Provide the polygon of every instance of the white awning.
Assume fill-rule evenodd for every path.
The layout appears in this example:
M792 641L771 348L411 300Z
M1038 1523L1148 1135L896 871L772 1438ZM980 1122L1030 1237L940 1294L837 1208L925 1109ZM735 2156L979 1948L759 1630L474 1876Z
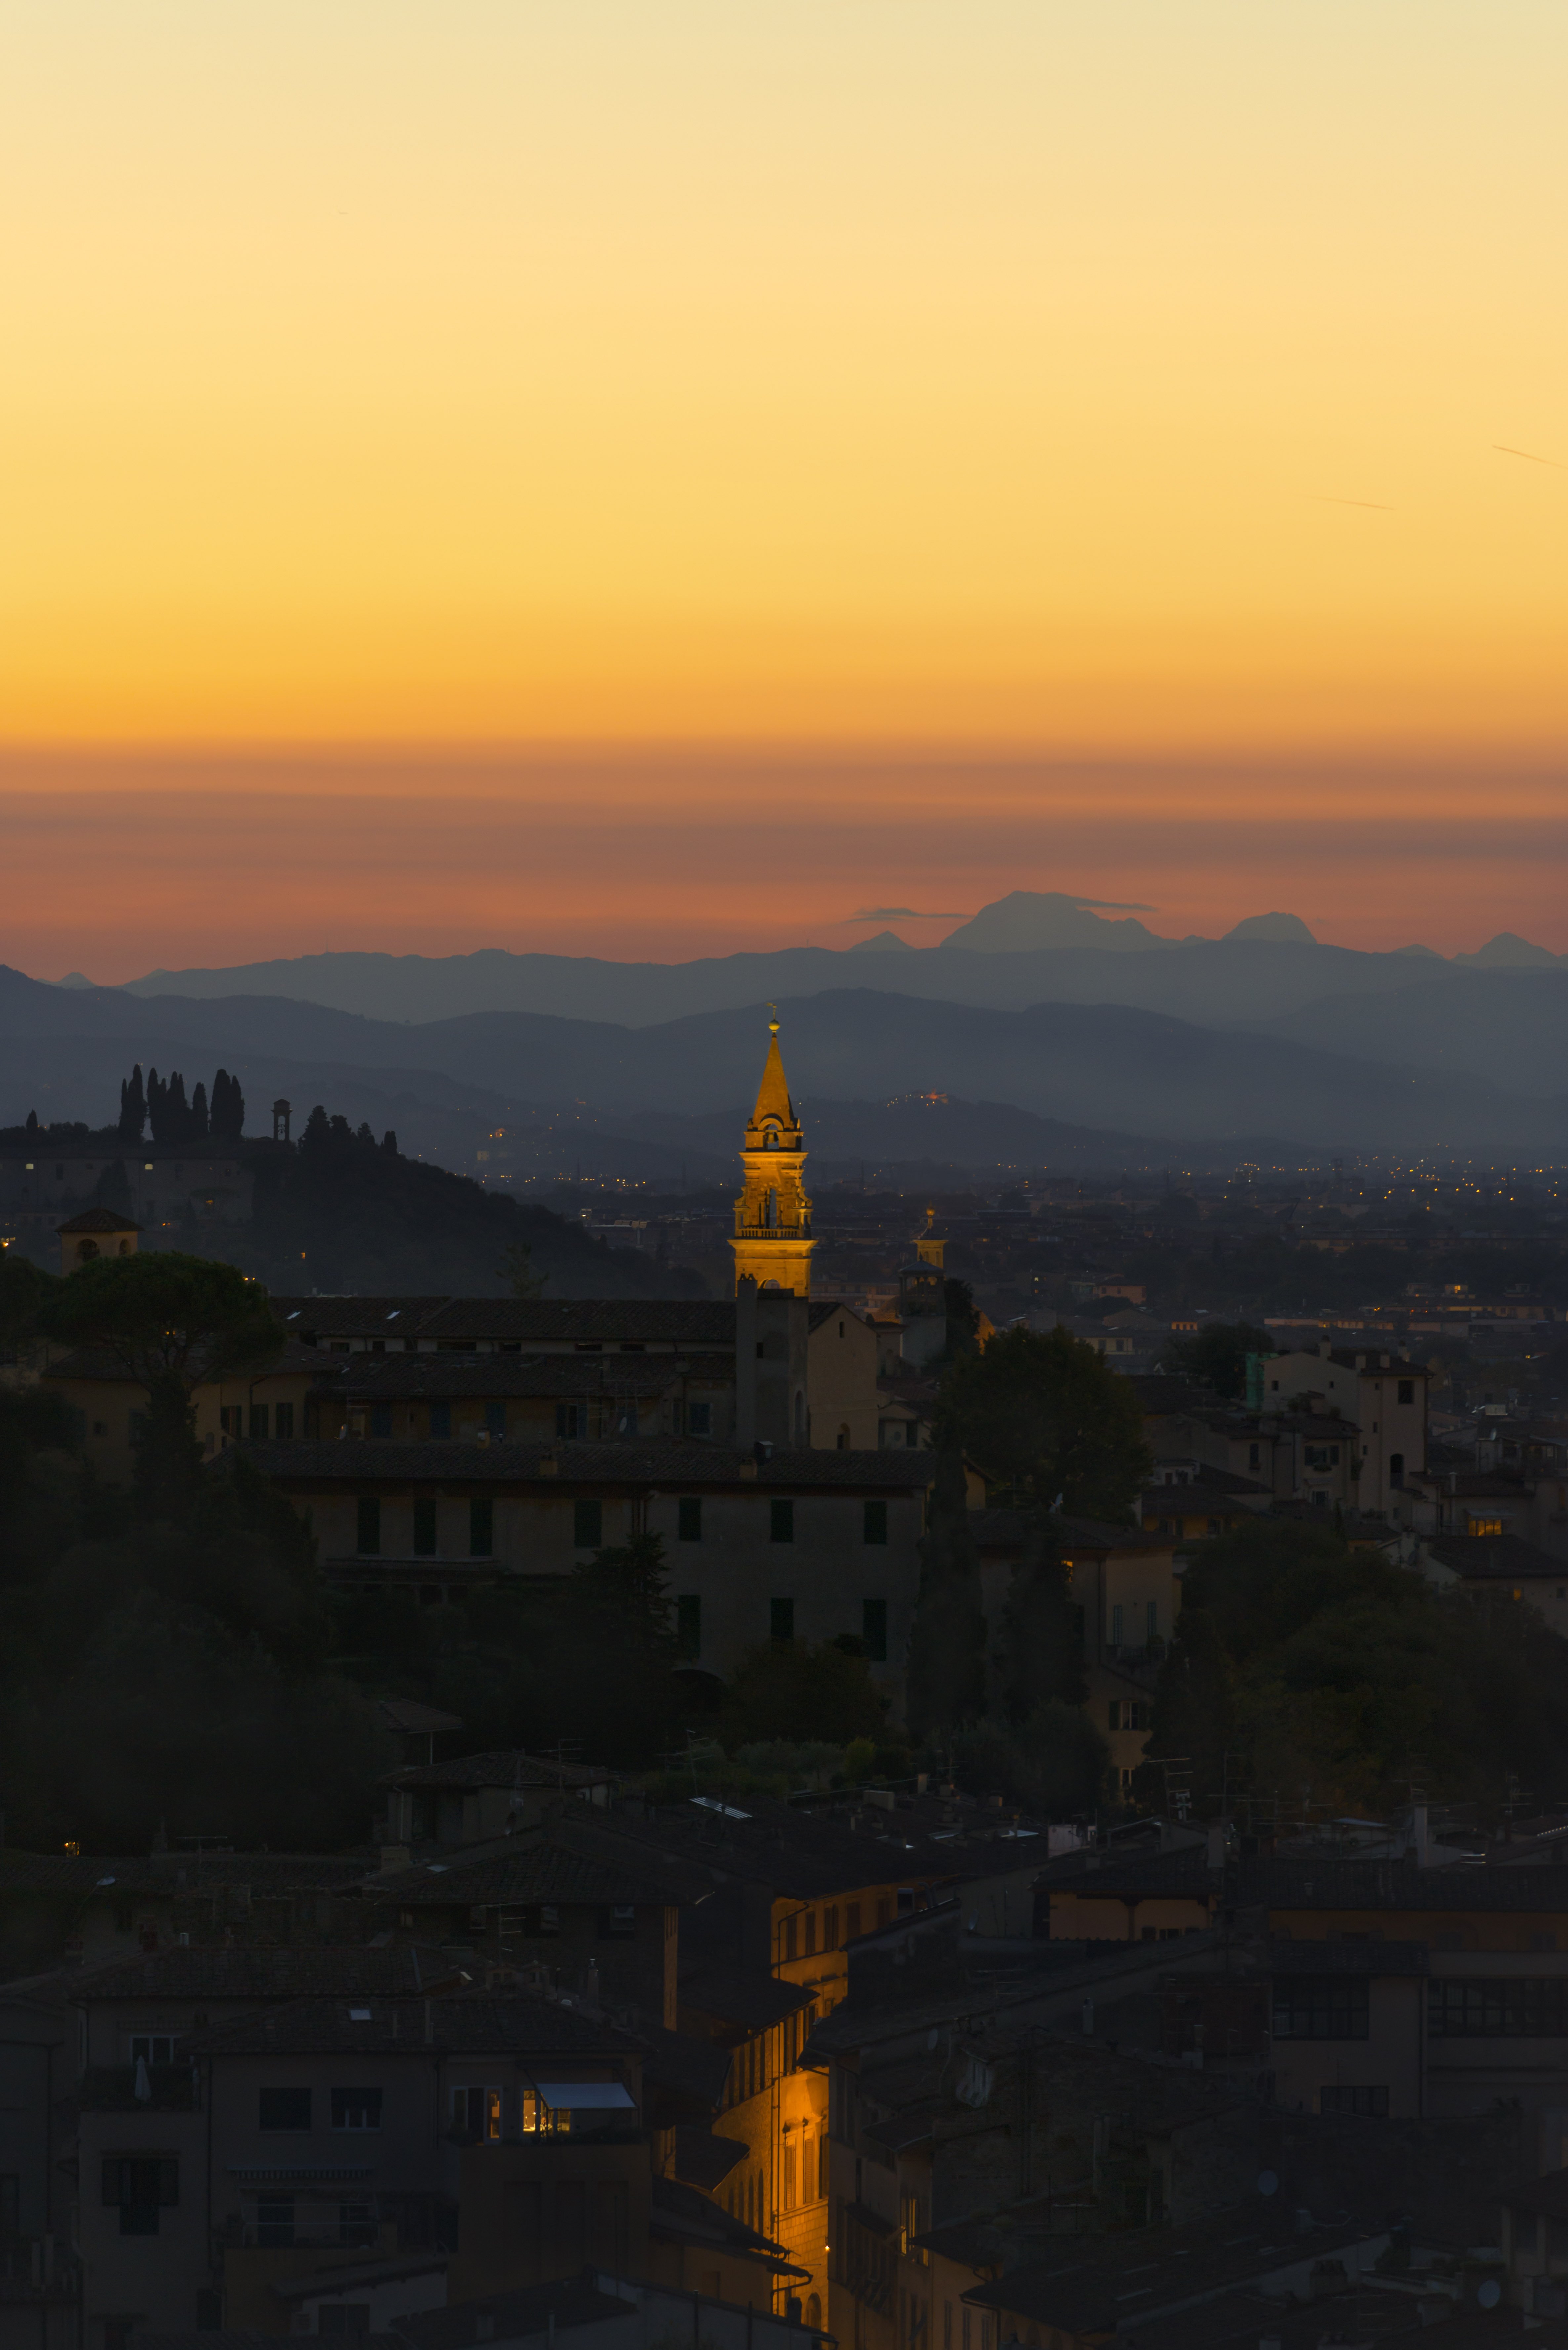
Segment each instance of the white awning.
M566 2109L607 2109L635 2110L635 2101L620 2081L609 2081L565 2083L539 2081L535 2085L543 2102L552 2111Z

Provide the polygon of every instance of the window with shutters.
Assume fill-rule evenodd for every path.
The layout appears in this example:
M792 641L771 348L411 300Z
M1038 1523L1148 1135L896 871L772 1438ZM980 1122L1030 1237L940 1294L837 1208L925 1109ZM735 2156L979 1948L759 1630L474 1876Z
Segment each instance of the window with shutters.
M1276 1977L1274 1984L1272 2032L1276 2039L1321 2040L1364 2040L1369 2037L1368 1979L1365 1976L1327 1976Z
M1386 2086L1359 2085L1324 2086L1320 2089L1320 2112L1326 2115L1349 2115L1363 2117L1386 2118L1389 2112L1389 2091Z
M361 1556L375 1556L379 1555L381 1547L381 1509L379 1496L359 1497L357 1505L357 1554Z
M774 1499L770 1504L770 1540L776 1544L793 1544L794 1537L794 1503L791 1499Z
M312 2092L308 2086L262 2086L258 2094L258 2128L264 2132L308 2132L312 2126Z
M702 1541L702 1503L701 1497L679 1497L677 1533L680 1541L696 1543Z
M1568 2037L1568 1978L1452 1978L1429 1982L1428 1995L1428 2024L1430 2038L1504 2038L1558 2039Z
M603 1516L601 1500L592 1497L580 1497L574 1502L574 1546L580 1549L599 1547L603 1541Z
M120 2234L150 2236L160 2233L160 2211L179 2204L179 2162L175 2156L158 2154L119 2154L106 2156L102 2160L101 2196L105 2207L119 2207Z
M487 1558L493 1555L493 1500L488 1496L472 1498L470 1504L469 1555L472 1557Z
M472 2143L499 2143L503 2136L503 2091L499 2085L459 2085L451 2091L450 2116L452 2132Z
M334 2087L331 2091L331 2126L334 2130L353 2131L379 2131L381 2126L382 2091L379 2086L363 2087Z

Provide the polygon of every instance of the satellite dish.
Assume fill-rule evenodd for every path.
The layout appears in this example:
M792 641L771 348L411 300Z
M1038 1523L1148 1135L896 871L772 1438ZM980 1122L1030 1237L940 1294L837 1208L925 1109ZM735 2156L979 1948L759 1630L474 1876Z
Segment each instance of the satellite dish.
M1478 2288L1477 2298L1478 2303L1482 2309L1490 2310L1498 2306L1501 2298L1501 2286L1495 2279L1489 2279Z
M1272 2170L1264 2169L1258 2177L1256 2181L1257 2192L1265 2197L1272 2196L1278 2191L1279 2184L1278 2177Z

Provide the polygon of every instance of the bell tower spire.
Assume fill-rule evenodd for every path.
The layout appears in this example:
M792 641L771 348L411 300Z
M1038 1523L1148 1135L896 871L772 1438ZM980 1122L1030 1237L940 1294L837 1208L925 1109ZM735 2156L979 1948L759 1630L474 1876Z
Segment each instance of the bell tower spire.
M776 1015L769 1023L770 1043L754 1108L745 1129L742 1146L743 1188L736 1201L734 1235L732 1241L737 1284L748 1277L758 1285L808 1296L812 1250L811 1201L804 1191L803 1175L805 1154L802 1128L791 1098L778 1043L779 1024Z

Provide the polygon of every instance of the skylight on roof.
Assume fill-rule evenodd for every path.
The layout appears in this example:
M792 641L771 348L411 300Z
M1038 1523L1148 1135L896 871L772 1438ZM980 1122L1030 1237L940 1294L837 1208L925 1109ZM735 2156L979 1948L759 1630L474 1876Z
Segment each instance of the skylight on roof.
M350 2007L348 2012L348 2020L356 2022L368 2022L372 2020L372 2011L367 2007Z

